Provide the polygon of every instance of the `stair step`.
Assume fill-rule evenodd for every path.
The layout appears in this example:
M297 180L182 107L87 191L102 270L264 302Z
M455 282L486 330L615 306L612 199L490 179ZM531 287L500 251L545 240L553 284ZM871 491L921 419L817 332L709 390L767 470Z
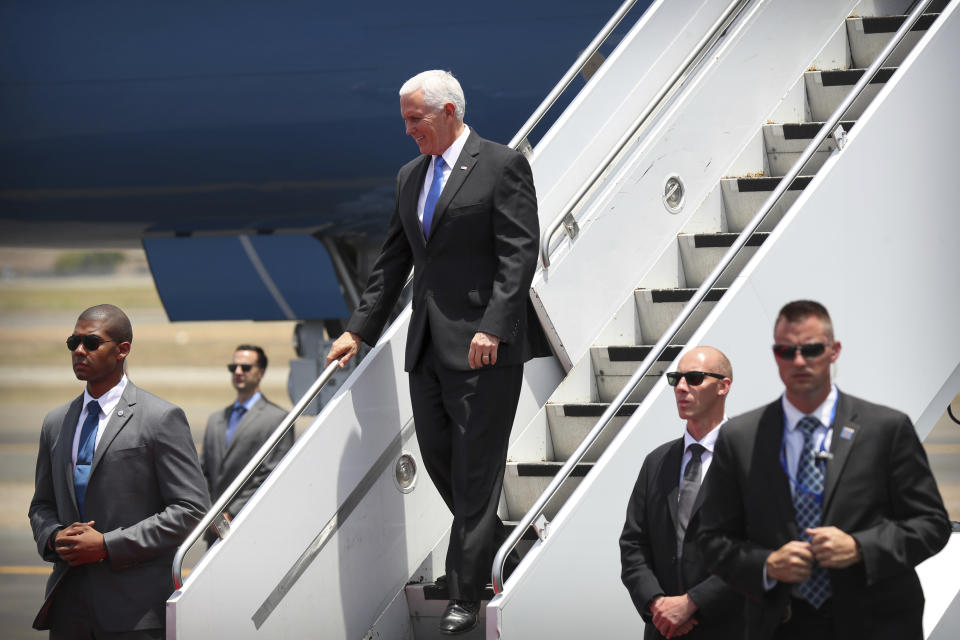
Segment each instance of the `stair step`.
M905 14L896 16L856 17L847 18L846 23L849 45L854 66L864 69L871 64L890 40L892 36L902 25L906 18ZM887 60L885 64L892 66L899 66L910 51L938 17L940 13L927 13L922 15Z
M823 126L822 122L767 124L762 129L770 173L774 176L783 176L788 172ZM836 147L835 139L831 136L822 142L817 151L802 169L807 175L816 173ZM841 125L848 134L854 125L854 121L842 121Z
M863 68L858 69L819 71L808 71L804 73L807 99L813 121L826 121L846 97L865 72ZM848 119L858 119L869 104L897 69L893 67L885 67L880 69L860 95L843 116Z
M741 178L725 178L721 180L721 191L728 228L733 232L738 232L744 229L782 179L778 177L743 177ZM771 211L758 229L759 232L769 232L774 228L812 178L811 174L796 178Z
M553 446L554 456L557 460L565 461L580 444L608 407L610 403L592 403L574 404L547 404L545 408ZM584 456L584 462L595 462L609 443L637 408L638 403L631 402L623 405L597 440Z
M614 346L592 347L590 351L594 374L596 378L600 402L609 402L613 400L637 369L652 348L652 344L643 346ZM681 345L670 345L660 356L650 371L628 398L628 402L639 403L676 358L682 349Z
M438 627L443 613L449 600L449 596L446 586L438 586L432 583L406 585L405 593L409 610L413 636L417 640L439 640L451 637L441 634ZM485 618L486 604L493 595L492 588L487 587L482 596L481 608L478 627L457 637L469 640L482 640L486 637Z
M682 289L635 289L635 301L637 306L642 339L646 344L658 341L696 291L692 287ZM705 299L675 337L674 343L687 343L696 328L697 328L726 290L721 288L710 290Z
M519 519L530 509L562 466L563 462L507 462L504 480L504 490L510 519ZM547 518L552 520L557 512L589 470L593 467L592 463L583 462L578 464L571 475L548 503L544 511Z
M678 234L678 240L681 258L687 284L692 287L699 287L720 261L739 236L737 233L717 233L713 234ZM745 247L741 250L728 268L724 272L717 283L717 287L729 287L758 248L769 236L769 232L755 232L749 239Z

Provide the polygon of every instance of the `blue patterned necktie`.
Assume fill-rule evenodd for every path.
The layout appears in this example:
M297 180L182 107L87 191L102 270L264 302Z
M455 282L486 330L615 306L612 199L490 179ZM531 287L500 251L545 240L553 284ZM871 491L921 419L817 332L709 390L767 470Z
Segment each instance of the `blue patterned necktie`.
M797 427L803 432L804 444L798 463L797 474L797 485L794 500L797 526L803 539L809 541L811 537L804 533L806 529L820 526L822 518L822 499L824 488L824 474L816 459L813 439L814 431L822 424L816 417L806 416L798 422ZM825 568L815 565L809 578L798 585L799 593L817 609L831 596L831 586L829 576Z
M431 227L435 208L443 187L443 170L445 163L442 156L435 156L434 163L434 171L430 187L424 205L422 225L425 239L429 237Z
M75 492L81 521L85 520L84 509L85 496L90 474L91 467L96 445L96 434L99 421L100 407L96 400L91 400L87 405L87 416L82 425L74 470L74 480Z
M228 421L228 424L226 432L226 445L229 445L237 428L237 427L247 410L245 406L241 405L235 405Z

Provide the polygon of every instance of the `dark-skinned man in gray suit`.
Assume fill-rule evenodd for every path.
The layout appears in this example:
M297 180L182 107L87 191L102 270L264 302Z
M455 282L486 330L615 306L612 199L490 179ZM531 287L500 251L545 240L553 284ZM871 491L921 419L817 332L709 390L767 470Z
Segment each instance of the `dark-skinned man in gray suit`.
M524 361L550 353L529 303L529 289L536 267L539 231L536 198L530 166L520 153L480 137L463 122L465 100L460 85L450 73L436 70L419 74L400 87L400 107L407 131L423 154L399 169L394 211L384 243L359 304L344 333L331 348L326 361L351 359L362 342L375 343L402 289L411 265L414 269L412 308L405 355L416 431L424 465L454 517L445 565L450 601L441 620L440 631L446 634L464 633L477 625L481 592L490 574L493 557L506 532L497 514L509 437L520 393Z
M82 312L67 343L76 377L86 382L84 394L49 413L43 421L36 471L35 493L28 513L40 556L54 564L43 606L34 623L35 629L50 629L50 638L163 638L165 622L164 603L173 590L171 567L176 548L199 521L210 503L186 417L181 409L135 386L124 374L124 363L131 350L132 328L126 315L114 305L98 305Z
M268 358L260 346L243 344L235 349L232 361L226 365L237 396L232 404L212 414L208 420L204 436L201 463L212 501L217 500L284 419L288 412L267 399L260 390L260 384L267 370ZM291 428L276 445L272 452L226 507L222 514L228 523L236 515L292 446L295 434ZM208 533L206 542L213 543L213 535Z

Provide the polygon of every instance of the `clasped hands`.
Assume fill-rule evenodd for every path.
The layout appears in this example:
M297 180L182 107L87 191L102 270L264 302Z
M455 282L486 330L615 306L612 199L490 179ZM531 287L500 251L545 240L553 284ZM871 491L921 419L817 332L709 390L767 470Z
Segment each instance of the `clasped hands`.
M769 555L766 561L766 572L768 577L783 582L796 584L804 581L809 577L815 562L825 569L842 569L862 561L862 555L855 539L847 533L833 526L808 528L805 533L811 537L810 542L802 541L790 541Z
M54 551L71 566L77 566L101 561L107 557L107 552L103 534L93 528L95 521L83 523L76 522L61 530L57 533L54 543Z
M653 615L652 622L661 635L667 638L679 637L688 633L699 622L692 615L699 609L688 594L677 596L661 596L654 599L649 606L649 610Z
M483 332L477 332L471 341L468 354L468 364L473 369L496 364L498 348L500 340L497 336ZM339 359L341 368L345 366L358 352L361 341L360 335L347 331L335 340L326 357L326 366L335 360Z

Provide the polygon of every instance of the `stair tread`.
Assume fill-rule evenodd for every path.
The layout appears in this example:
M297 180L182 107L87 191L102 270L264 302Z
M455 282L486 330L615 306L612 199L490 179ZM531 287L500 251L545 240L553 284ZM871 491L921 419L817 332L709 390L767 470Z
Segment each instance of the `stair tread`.
M635 361L643 360L653 348L654 345L609 345L605 346L595 347L591 349L605 351L608 359L612 362ZM658 359L658 361L673 361L685 345L669 345L663 352Z
M840 86L852 86L858 82L866 70L861 68L853 69L829 70L820 70L806 71L804 75L815 75L819 73L823 87ZM893 74L899 67L881 67L870 81L870 84L881 84L887 82Z
M807 139L812 139L822 128L825 123L821 121L812 121L808 122L772 123L767 123L762 126L766 129L782 128L784 134L784 138L788 140ZM843 120L839 123L848 134L856 123L856 120Z
M740 177L722 178L723 181L735 181L739 192L750 192L773 191L783 178L783 176L759 176L757 177ZM801 175L794 179L788 190L801 190L805 188L813 178L813 175Z
M532 462L508 462L507 464L517 467L517 476L542 477L551 477L556 475L565 463L564 461L536 461ZM581 462L576 464L569 476L573 478L585 476L593 467L595 463L591 462Z
M863 30L864 34L880 34L895 33L900 27L906 19L907 15L892 15L888 16L878 16L848 17L846 21L850 22L861 21L863 25ZM923 31L929 29L933 22L939 17L939 13L934 12L922 14L910 31Z

